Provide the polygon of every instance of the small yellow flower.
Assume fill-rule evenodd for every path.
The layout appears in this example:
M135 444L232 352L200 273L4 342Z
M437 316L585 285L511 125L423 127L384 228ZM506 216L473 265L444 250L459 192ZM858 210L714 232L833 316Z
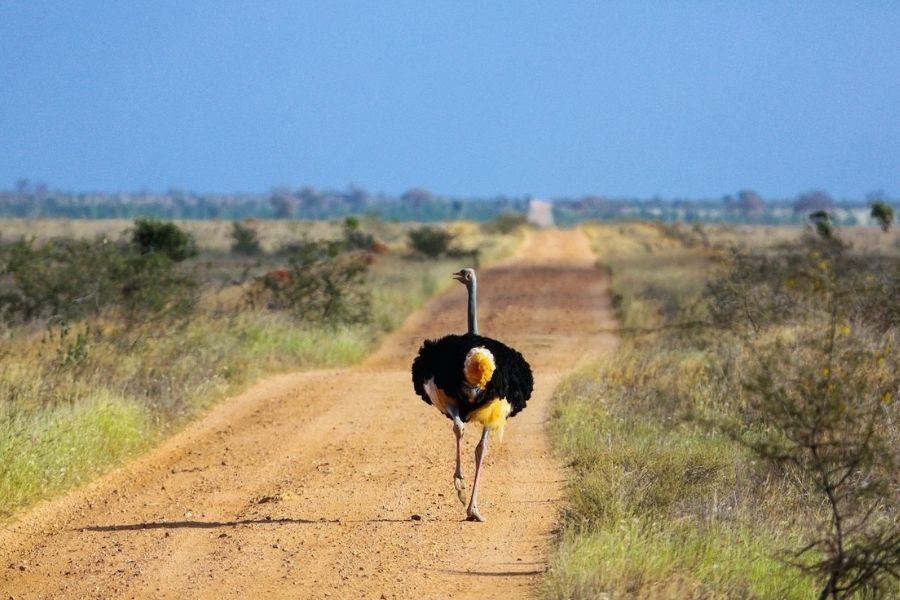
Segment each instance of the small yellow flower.
M823 367L822 370L822 375L826 377L829 376L830 372L830 369L827 367Z
M792 278L787 280L786 285L789 289L794 289L796 286L796 281Z
M889 392L885 392L882 396L881 401L884 404L890 404L892 400L892 396Z
M850 334L851 330L850 326L848 325L844 325L839 328L839 332L843 335L846 336Z

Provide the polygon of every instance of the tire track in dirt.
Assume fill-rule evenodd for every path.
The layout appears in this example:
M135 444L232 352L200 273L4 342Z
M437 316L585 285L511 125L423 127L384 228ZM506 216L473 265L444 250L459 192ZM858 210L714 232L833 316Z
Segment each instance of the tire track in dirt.
M520 349L535 367L536 389L528 408L509 422L503 444L492 443L486 460L480 507L488 523L467 523L452 484L454 441L449 422L413 394L408 367L422 339L465 329L465 294L456 284L408 319L370 358L357 367L296 373L269 378L219 406L156 449L86 487L35 508L0 533L0 599L11 598L373 598L522 597L534 594L545 566L565 474L551 454L544 429L551 394L560 377L591 354L613 344L612 336L594 333L612 322L607 278L594 266L587 240L578 232L545 231L531 233L516 257L479 274L479 313L482 330ZM468 428L465 471L471 482L473 449L479 432Z

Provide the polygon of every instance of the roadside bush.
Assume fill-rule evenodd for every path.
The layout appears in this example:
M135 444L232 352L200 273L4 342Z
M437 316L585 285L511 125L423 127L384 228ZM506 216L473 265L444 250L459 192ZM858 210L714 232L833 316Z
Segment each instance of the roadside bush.
M709 310L719 325L742 334L729 342L742 348L741 357L726 369L735 372L742 392L721 420L722 429L767 462L785 472L785 480L795 488L796 498L810 501L806 509L811 516L804 543L786 553L787 562L820 579L820 598L846 598L858 593L875 598L896 589L900 565L900 480L895 473L900 461L900 442L895 429L900 416L895 399L900 390L896 336L900 306L896 293L896 260L886 256L854 254L849 246L820 230L819 235L759 256L735 255L723 277L708 287Z
M347 251L344 240L313 241L305 240L292 243L281 250L287 254L288 268L272 271L260 277L246 295L246 300L253 306L264 305L273 309L286 309L293 313L295 317L302 321L332 325L367 322L371 319L371 297L365 283L372 257L368 253L357 251Z
M849 246L835 238L822 238L809 235L800 242L779 247L771 253L751 254L736 252L728 259L724 275L708 285L705 295L710 314L717 325L730 329L749 327L756 332L770 325L781 324L797 319L816 317L827 320L832 312L847 320L856 320L883 328L900 326L900 267L895 258L873 254L863 255L854 254Z
M7 323L53 318L67 321L99 315L105 311L118 309L128 323L166 315L184 314L192 309L196 300L196 282L189 274L178 269L165 252L143 252L133 245L120 245L103 238L91 240L53 240L39 243L30 239L0 247L0 319Z
M232 223L232 229L231 236L232 240L231 250L233 253L245 256L257 256L262 252L257 232L252 226L246 226L236 221Z
M429 226L422 226L408 232L408 239L410 246L413 250L430 258L436 258L448 252L451 244L455 237L452 233L442 228Z
M122 275L119 291L118 305L127 323L134 324L138 322L162 318L177 318L186 316L193 312L199 297L199 286L193 274L179 269L166 255L157 253L142 255L133 255L128 258L125 271Z
M119 293L120 280L126 270L127 250L104 239L90 240L53 240L39 243L32 240L24 240L0 247L0 317L6 322L55 317L68 320L96 314L117 300Z
M154 253L162 253L175 262L179 262L197 255L197 249L193 239L190 235L173 223L150 219L136 219L130 242L143 254Z
M819 577L822 586L819 598L846 598L861 590L870 598L896 586L900 559L900 481L896 470L900 463L900 447L894 430L900 416L895 400L900 388L900 376L895 369L898 361L893 338L867 334L851 325L836 321L810 326L758 343L743 382L745 390L739 419L725 428L758 456L786 470L801 497L809 498L819 522L811 527L801 546L788 552L788 562Z

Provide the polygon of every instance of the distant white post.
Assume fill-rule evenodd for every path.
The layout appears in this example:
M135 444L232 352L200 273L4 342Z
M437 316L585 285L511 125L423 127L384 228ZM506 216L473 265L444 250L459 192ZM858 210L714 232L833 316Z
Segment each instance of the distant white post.
M553 211L553 204L551 201L532 198L529 204L528 217L528 222L538 227L547 228L554 226Z

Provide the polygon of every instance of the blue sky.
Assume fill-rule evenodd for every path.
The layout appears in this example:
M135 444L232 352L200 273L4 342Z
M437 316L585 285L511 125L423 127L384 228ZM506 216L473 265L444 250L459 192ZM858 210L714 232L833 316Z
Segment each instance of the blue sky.
M0 0L0 188L9 188L19 176L45 180L54 190L128 190L265 191L276 185L343 188L352 182L374 192L398 193L414 185L453 195L531 194L550 197L593 193L617 196L717 197L750 186L766 197L791 197L810 188L823 188L840 198L859 198L876 189L900 196L900 2L613 2L263 1L249 2Z

